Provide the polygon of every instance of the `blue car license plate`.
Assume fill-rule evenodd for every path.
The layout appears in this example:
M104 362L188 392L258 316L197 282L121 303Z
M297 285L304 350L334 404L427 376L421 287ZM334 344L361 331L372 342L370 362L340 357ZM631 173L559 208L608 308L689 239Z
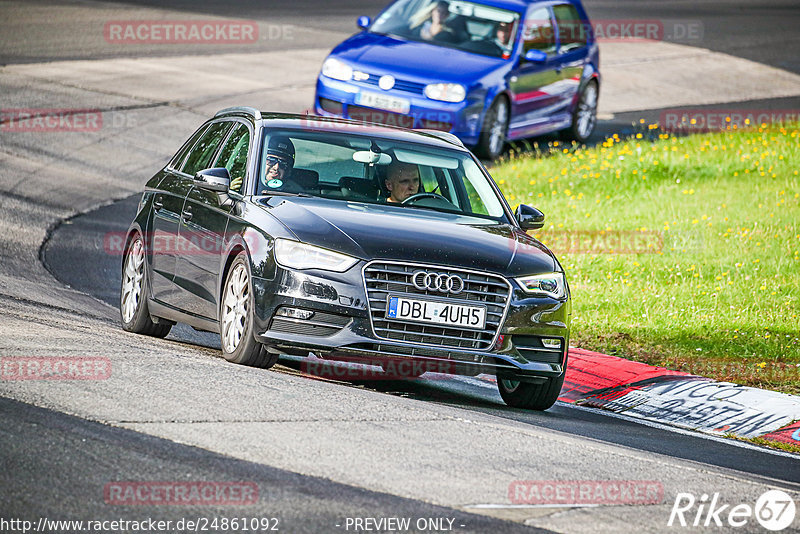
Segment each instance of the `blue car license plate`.
M356 97L356 103L363 106L381 109L403 114L407 114L410 110L410 101L405 99L385 95L368 91L361 91Z

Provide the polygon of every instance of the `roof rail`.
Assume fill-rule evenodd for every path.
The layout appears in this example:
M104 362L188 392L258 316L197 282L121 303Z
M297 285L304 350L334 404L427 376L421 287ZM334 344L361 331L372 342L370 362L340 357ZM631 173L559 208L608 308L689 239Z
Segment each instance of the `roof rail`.
M241 113L253 116L255 120L261 120L261 112L257 109L252 107L242 106L238 106L236 107L231 107L220 110L214 115L217 117L224 115L236 113Z
M418 129L414 131L416 131L424 133L429 134L457 145L464 148L464 145L460 138L450 132L446 132L441 130L427 129Z

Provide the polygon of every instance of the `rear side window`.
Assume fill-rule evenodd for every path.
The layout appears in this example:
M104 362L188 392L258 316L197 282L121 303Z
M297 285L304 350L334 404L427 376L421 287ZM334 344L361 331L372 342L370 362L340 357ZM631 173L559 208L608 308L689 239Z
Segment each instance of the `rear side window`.
M556 44L555 33L548 8L539 8L534 11L526 18L523 33L523 54L532 49L540 50L548 54L554 54L556 51Z
M563 4L552 7L556 21L561 52L567 52L585 46L587 42L587 35L590 29L588 25L588 21L582 21L576 8L570 4Z
M180 169L188 153L200 137L206 130L208 126L204 126L199 129L195 133L190 139L171 160L169 166L174 169Z
M221 141L230 127L232 122L226 121L211 125L192 149L181 171L194 177L196 172L210 167L211 161Z
M228 138L213 166L216 167L225 167L229 173L231 178L232 190L241 193L244 185L250 141L250 134L246 125L238 123Z

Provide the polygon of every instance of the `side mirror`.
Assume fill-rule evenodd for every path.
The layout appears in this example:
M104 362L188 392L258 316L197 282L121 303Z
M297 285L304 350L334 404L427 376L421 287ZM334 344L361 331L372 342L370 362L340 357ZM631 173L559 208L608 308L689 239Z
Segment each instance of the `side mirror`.
M230 185L230 176L228 170L223 167L221 168L211 168L203 170L197 172L194 178L194 185L203 189L216 192L227 192Z
M525 53L524 58L526 61L536 63L542 63L546 62L548 57L546 53L540 50L536 49L530 49Z
M538 229L543 227L545 217L543 213L536 208L522 204L518 206L515 212L515 218L522 229Z
M358 28L363 29L367 29L371 23L371 21L370 17L366 16L359 16L357 20L357 24Z

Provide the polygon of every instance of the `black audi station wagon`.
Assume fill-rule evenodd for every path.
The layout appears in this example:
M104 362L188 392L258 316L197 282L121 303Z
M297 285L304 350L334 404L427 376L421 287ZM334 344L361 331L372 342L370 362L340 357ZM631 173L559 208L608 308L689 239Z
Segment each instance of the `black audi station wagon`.
M120 305L124 330L163 337L177 321L201 330L220 333L223 356L233 362L269 369L282 353L367 363L394 370L393 362L413 362L414 376L430 370L463 375L496 374L500 395L511 406L542 410L551 407L559 395L566 367L571 311L570 294L561 265L551 251L525 231L543 226L543 214L523 204L514 213L482 164L452 134L375 125L333 118L263 113L249 107L222 110L198 129L160 172L148 181L126 239Z

